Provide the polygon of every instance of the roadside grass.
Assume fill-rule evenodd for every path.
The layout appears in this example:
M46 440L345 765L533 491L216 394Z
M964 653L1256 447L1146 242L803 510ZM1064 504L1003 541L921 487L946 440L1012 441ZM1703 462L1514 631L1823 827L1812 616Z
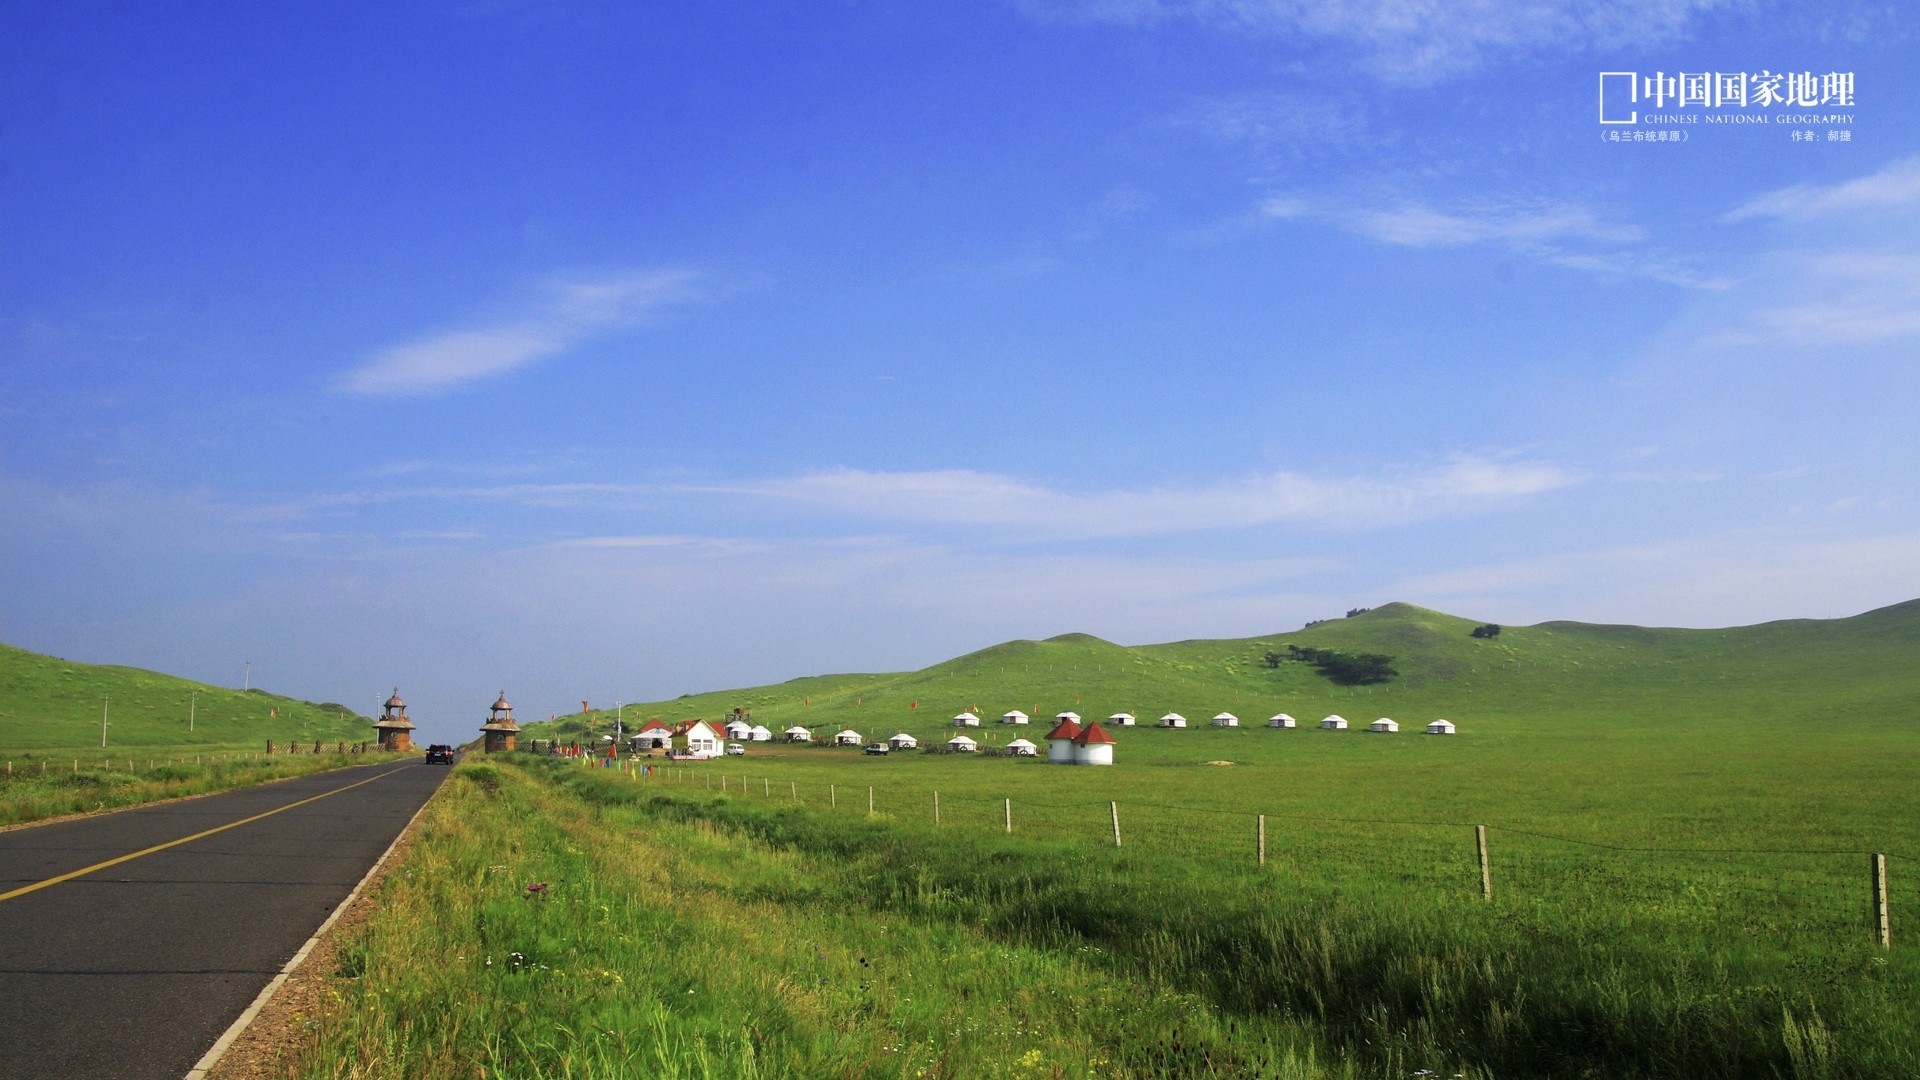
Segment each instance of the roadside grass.
M433 804L409 857L374 898L381 914L343 947L337 1004L290 1054L288 1072L304 1076L1005 1077L1192 1075L1310 1077L1359 1076L1354 1068L1322 1062L1307 1032L1287 1020L1228 1016L1197 994L1133 979L1089 941L1067 950L1019 942L940 908L852 895L838 857L771 845L699 816L677 801L637 802L620 780L574 782L562 766L484 763L463 765ZM525 888L544 881L544 897Z
M0 825L21 824L58 816L121 808L161 800L220 791L388 759L383 755L351 755L332 753L264 756L239 752L207 753L203 751L156 757L102 759L96 756L51 760L46 755L9 762L10 772L0 776Z
M933 826L927 801L895 780L878 814L866 815L864 786L822 783L823 760L759 761L744 785L741 761L636 776L518 755L457 770L408 861L377 900L382 914L343 953L350 981L298 1057L297 1075L786 1076L1883 1076L1920 1074L1920 969L1912 949L1878 950L1855 919L1798 928L1793 882L1779 885L1775 912L1740 907L1752 882L1686 866L1686 890L1630 855L1552 888L1500 890L1489 905L1461 886L1458 854L1405 831L1331 830L1323 844L1271 853L1267 868L1174 830L1110 848L1095 829L1004 832L1004 819L963 809L984 762L931 758L917 771L942 785L943 825ZM1028 770L1028 783L1122 783L1123 770L1045 770ZM786 793L761 767L785 765ZM1061 810L1073 809L1072 788L1053 792ZM549 900L529 898L525 886L542 880Z

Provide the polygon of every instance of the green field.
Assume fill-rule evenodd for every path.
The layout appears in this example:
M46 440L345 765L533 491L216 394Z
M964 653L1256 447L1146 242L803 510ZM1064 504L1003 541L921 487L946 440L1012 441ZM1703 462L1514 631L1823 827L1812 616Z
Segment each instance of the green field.
M1132 1076L1920 1076L1920 858L1919 603L1848 619L1705 631L1547 624L1474 639L1474 622L1398 605L1272 638L1125 648L1083 637L1011 643L912 674L829 677L640 706L627 714L679 719L745 706L764 724L946 737L953 711L1182 712L1199 724L1224 707L1255 724L1284 708L1303 729L1121 729L1113 768L1066 768L1004 757L754 746L747 756L693 765L628 759L619 771L523 754L461 769L382 908L394 916L354 940L335 1009L287 1063L293 1075ZM1391 655L1400 677L1377 687L1337 687L1305 663L1261 664L1288 644ZM1893 948L1877 944L1868 854L1888 855ZM1403 721L1397 736L1312 729L1328 711ZM1473 826L1488 827L1493 900L1483 900ZM562 737L605 728L600 714L559 721ZM1453 738L1412 734L1436 715L1461 725Z
M372 738L371 721L336 703L309 703L259 690L235 691L136 668L83 664L0 645L0 752L13 757L54 756L89 751L101 757L102 711L106 710L106 752L133 750L141 761L150 752L186 754L220 748L263 749L267 738L283 745L293 740L355 743Z

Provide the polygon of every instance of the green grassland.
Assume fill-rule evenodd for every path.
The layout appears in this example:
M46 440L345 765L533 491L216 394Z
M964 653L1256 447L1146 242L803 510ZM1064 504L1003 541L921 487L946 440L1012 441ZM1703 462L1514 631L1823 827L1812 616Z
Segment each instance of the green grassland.
M1005 757L753 745L746 756L692 765L630 759L618 770L520 754L464 774L387 910L404 913L359 940L346 1002L288 1067L297 1075L1342 1076L1894 1076L1920 1072L1920 952L1907 929L1920 908L1920 603L1840 619L1702 631L1548 623L1474 639L1475 622L1399 604L1270 638L1125 648L1080 635L997 646L916 673L822 677L628 708L627 717L677 720L749 707L760 724L945 739L960 708L990 717L977 734L988 748L1047 730L992 724L1000 711L1186 713L1195 729L1120 728L1114 767L1072 769ZM1305 663L1262 664L1288 645L1391 655L1400 676L1380 686L1337 686ZM1869 852L1889 855L1894 948L1880 949L1870 921ZM1314 722L1336 710L1359 726L1382 714L1403 722L1400 735L1316 731ZM610 713L528 726L533 739L604 732ZM1483 900L1473 826L1488 826L1494 897ZM1461 725L1454 738L1415 734L1436 715ZM1262 726L1277 709L1300 718L1299 731ZM554 901L528 900L524 884L552 881ZM1222 708L1254 726L1205 727Z
M108 751L190 752L221 748L261 749L270 738L283 745L291 740L357 743L372 738L371 721L338 704L306 702L258 690L238 691L135 668L83 664L0 645L0 751L13 757L52 756L90 751L100 756L102 708L106 704Z

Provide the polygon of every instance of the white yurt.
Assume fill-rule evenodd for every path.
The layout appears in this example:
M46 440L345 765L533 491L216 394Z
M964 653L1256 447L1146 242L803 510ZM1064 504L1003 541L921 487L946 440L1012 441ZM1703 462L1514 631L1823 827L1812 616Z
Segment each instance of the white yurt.
M977 751L978 745L976 741L966 735L958 735L947 741L946 745L951 752L972 752Z
M981 723L980 718L970 711L964 711L953 718L953 722L956 727L978 727Z
M788 729L783 733L786 741L792 743L807 743L811 741L812 737L810 730L797 725Z
M1088 724L1072 742L1074 754L1074 763L1080 765L1109 765L1113 764L1115 740L1096 722Z
M1282 728L1291 729L1297 727L1297 720L1286 713L1279 713L1268 720L1268 726L1275 728Z
M1004 724L1026 725L1030 723L1030 718L1025 712L1015 709L1003 714L999 721Z
M912 735L904 733L898 733L890 737L887 741L891 749L899 750L904 749L912 749L917 747L917 741Z
M1457 733L1456 726L1450 721L1443 719L1437 719L1425 727L1425 733L1435 735L1453 735Z
M736 719L727 723L724 728L728 739L737 741L749 739L752 728L752 725L743 720Z
M1049 763L1070 764L1075 763L1075 750L1073 740L1081 734L1084 729L1074 720L1062 719L1047 735Z
M1399 731L1398 723L1389 718L1382 717L1370 724L1368 730L1375 733L1394 733Z
M1334 714L1326 717L1320 722L1320 728L1328 730L1347 730L1348 722L1341 716Z
M1082 719L1077 713L1070 711L1063 711L1055 715L1056 722L1061 722L1070 721L1078 725Z
M863 738L860 733L851 729L843 729L834 736L835 745L850 746L858 746L862 744Z
M1119 712L1109 716L1107 723L1114 726L1136 726L1137 720L1133 714L1125 712Z
M1014 740L1006 745L1005 750L1013 756L1037 756L1038 748L1036 744L1023 738Z
M1185 717L1175 712L1170 712L1159 719L1158 726L1165 728L1186 728L1188 723Z
M1212 725L1218 727L1239 727L1239 719L1233 714L1223 711L1212 718Z
M755 725L749 731L748 735L749 741L758 742L767 742L772 740L773 735L771 730L761 725Z

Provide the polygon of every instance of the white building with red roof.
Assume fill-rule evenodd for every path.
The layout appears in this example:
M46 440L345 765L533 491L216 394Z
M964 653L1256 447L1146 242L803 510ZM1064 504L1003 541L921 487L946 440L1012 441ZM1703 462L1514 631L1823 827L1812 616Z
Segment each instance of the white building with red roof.
M632 749L649 751L670 749L673 731L669 726L658 720L650 720L630 737L629 744Z
M1074 764L1083 765L1111 765L1114 760L1115 740L1095 721L1088 724L1072 741Z
M1066 764L1075 764L1075 751L1073 742L1084 730L1077 720L1063 718L1046 737L1048 744L1048 759L1049 763Z

